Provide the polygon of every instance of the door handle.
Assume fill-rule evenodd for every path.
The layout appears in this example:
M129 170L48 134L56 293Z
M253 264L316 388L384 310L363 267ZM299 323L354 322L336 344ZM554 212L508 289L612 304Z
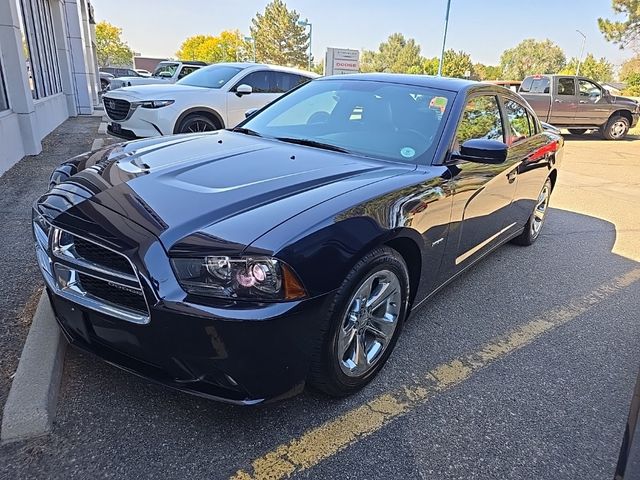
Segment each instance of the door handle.
M586 104L587 102L588 101L580 100L579 103L582 104Z
M558 99L554 99L554 102L557 103L562 103L562 100Z

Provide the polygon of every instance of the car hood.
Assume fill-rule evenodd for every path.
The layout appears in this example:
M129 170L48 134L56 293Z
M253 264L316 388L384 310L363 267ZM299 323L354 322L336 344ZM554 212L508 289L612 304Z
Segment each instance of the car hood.
M637 101L631 98L620 96L611 95L611 101L613 104L620 105L626 105L632 107L633 107L637 106L640 102Z
M166 138L135 141L81 156L58 168L74 175L56 186L38 201L41 210L56 211L54 217L85 201L94 202L128 218L157 236L167 250L186 236L203 233L209 238L220 238L238 245L247 245L272 228L305 210L336 196L380 180L414 170L416 166L389 163L225 131L197 135L179 135ZM251 221L241 222L241 216L249 211ZM261 209L262 215L256 215L256 209Z
M201 93L205 90L209 90L202 87L191 86L178 84L160 84L156 85L137 85L129 87L124 87L108 93L105 97L142 100L170 100L179 95L194 93Z

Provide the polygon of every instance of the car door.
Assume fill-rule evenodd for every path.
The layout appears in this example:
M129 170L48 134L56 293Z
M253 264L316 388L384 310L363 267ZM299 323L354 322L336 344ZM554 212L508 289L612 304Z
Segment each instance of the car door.
M451 172L451 186L453 192L451 231L447 245L446 259L441 274L445 279L475 260L483 253L514 231L516 226L512 221L511 204L515 193L518 161L513 157L500 164L486 164L460 160L450 161L448 167ZM467 99L461 115L451 153L456 153L465 141L473 139L489 139L505 142L505 130L497 95L493 93L474 95Z
M551 109L551 114L549 119L549 123L560 126L573 124L575 119L578 100L576 93L576 82L575 77L568 76L566 77L554 77L555 86Z
M602 89L600 86L586 79L578 79L578 94L579 102L577 108L575 120L575 124L589 126L598 126L604 124L608 119L610 112L610 105L605 101Z
M263 69L250 72L244 77L237 81L235 85L229 91L227 102L227 127L233 127L245 119L245 112L250 109L260 108L269 103L277 98L283 93L278 85L278 74L281 72ZM237 92L237 87L241 85L249 85L252 89L252 93L248 94L241 94Z
M509 215L508 224L515 222L517 227L522 227L527 223L549 172L548 164L550 155L554 152L556 147L543 132L533 113L518 99L506 96L501 98L503 106L504 116L507 127L508 163L516 165L517 182L516 190Z

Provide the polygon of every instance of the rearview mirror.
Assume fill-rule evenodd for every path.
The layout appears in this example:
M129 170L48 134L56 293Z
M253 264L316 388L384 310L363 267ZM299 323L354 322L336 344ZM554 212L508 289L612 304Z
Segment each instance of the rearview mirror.
M495 164L499 164L505 162L507 158L508 146L504 143L496 140L482 139L470 139L463 143L460 148L460 152L452 154L452 158L478 163Z
M254 114L260 109L258 108L253 108L245 111L245 118L248 118Z
M240 97L244 95L247 95L252 93L252 87L246 84L240 84L236 89L236 95Z

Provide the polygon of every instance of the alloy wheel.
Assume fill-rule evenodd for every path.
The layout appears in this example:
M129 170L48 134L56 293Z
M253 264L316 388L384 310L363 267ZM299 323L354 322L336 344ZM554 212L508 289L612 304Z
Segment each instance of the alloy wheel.
M202 132L213 131L214 129L213 125L205 121L201 120L197 120L188 124L184 130L185 133L198 133Z
M531 233L533 238L536 238L539 234L542 228L546 213L548 205L550 194L550 187L548 183L544 185L544 186L538 197L531 224Z
M343 373L350 377L362 377L372 369L381 358L383 353L392 340L398 323L399 315L401 310L402 292L400 281L394 273L388 270L381 270L374 273L361 282L352 298L347 311L343 319L337 340L337 352L339 364Z

